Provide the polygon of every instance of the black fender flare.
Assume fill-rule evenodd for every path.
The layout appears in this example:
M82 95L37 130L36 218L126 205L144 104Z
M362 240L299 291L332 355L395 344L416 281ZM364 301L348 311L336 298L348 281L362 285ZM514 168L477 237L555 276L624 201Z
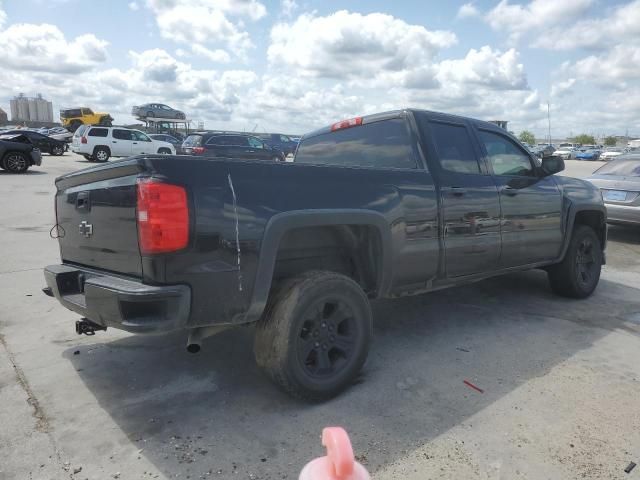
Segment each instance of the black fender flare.
M564 258L571 240L571 236L575 223L575 219L578 213L585 211L596 211L603 214L605 231L602 246L603 251L605 250L607 237L607 226L606 222L607 216L606 207L603 205L577 205L570 202L567 208L566 219L565 234L559 258L558 257L557 262L561 262Z
M383 215L377 211L354 209L319 209L317 210L301 210L279 213L270 218L266 226L261 244L259 257L250 305L247 311L237 319L237 323L247 323L259 320L266 306L270 291L280 241L286 232L292 229L317 226L362 225L375 227L380 235L382 255L377 281L377 296L382 297L390 290L392 275L392 251L391 226Z

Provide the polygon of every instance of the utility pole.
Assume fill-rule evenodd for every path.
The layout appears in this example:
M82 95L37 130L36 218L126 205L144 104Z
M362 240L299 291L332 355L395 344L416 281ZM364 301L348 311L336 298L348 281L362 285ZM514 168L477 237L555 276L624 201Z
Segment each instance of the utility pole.
M548 100L547 104L548 116L548 130L549 146L551 143L551 132L550 113L550 104Z

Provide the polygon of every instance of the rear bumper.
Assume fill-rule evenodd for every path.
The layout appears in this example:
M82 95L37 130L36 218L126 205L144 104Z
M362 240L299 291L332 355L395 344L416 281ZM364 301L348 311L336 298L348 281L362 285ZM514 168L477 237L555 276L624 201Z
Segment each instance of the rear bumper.
M121 329L133 333L162 333L184 328L190 315L191 292L189 286L183 285L153 286L111 275L107 275L69 265L48 265L44 270L45 280L53 295L62 305L99 325Z
M32 165L40 166L42 162L42 156L40 150L33 149L31 153L31 160Z
M607 211L607 222L612 223L617 223L633 225L640 225L640 207L636 206L630 206L605 203Z

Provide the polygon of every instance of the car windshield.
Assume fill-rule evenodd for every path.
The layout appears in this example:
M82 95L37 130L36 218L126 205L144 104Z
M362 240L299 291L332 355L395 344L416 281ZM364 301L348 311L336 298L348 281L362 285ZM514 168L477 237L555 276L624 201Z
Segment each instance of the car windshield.
M202 135L190 135L184 140L183 145L187 147L191 147L198 146L202 144Z
M595 173L599 175L606 175L625 176L640 177L640 158L636 159L620 159L606 164L596 171Z

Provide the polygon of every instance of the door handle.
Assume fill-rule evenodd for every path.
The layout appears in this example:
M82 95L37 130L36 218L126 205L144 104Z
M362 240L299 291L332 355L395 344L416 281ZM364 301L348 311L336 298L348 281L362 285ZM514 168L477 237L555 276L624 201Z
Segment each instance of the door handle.
M507 186L502 189L502 191L503 193L509 196L515 196L519 193L518 190L508 186Z
M113 144L114 142L114 144L118 142L116 141L112 141Z
M137 142L131 142L135 145L137 145Z
M455 186L451 186L453 187L448 187L443 190L447 192L448 192L453 196L458 197L462 197L467 192L466 188Z

